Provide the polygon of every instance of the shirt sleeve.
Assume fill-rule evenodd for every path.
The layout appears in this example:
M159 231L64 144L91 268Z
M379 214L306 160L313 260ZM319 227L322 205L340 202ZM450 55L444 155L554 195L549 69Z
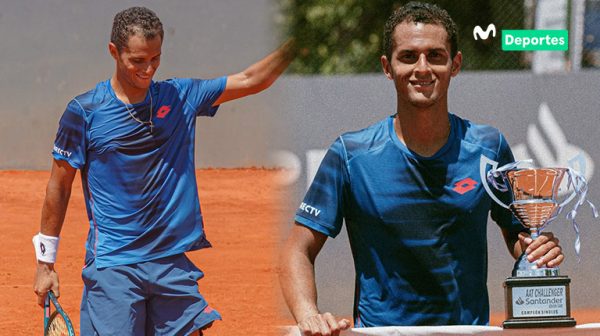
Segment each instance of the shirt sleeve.
M491 218L501 227L511 232L517 232L525 230L524 226L516 219L509 209L507 209L492 201L491 212ZM500 142L498 154L498 167L511 163L515 161L513 154L506 140L502 134L500 134ZM497 193L497 197L506 204L510 204L512 201L512 196L509 191L501 193Z
M67 161L73 168L80 169L86 164L87 150L87 124L84 111L81 105L74 98L67 106L59 122L59 127L56 136L53 148L53 157L58 160L62 160Z
M206 79L194 79L190 78L182 79L176 79L181 88L184 92L186 97L186 103L190 105L195 112L197 116L214 116L220 106L212 106L214 103L221 95L225 89L227 78L228 77L224 76L219 78L204 80Z
M346 194L348 179L347 161L344 147L341 138L338 138L329 149L323 159L312 183L297 211L296 212L295 221L300 224L331 237L337 236L342 228L344 213L343 205L345 204L344 198Z

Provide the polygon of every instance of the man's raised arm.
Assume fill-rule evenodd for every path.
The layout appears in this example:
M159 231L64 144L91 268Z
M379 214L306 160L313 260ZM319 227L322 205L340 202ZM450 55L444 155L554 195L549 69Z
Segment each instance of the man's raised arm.
M285 70L295 57L294 44L293 40L288 40L276 50L261 60L255 63L243 71L239 73L228 76L226 86L223 92L213 105L216 106L228 101L240 98L263 91L271 85Z

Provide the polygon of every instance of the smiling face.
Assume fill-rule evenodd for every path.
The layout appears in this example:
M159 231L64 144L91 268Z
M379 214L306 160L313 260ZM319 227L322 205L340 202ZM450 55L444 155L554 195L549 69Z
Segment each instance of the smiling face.
M152 79L160 64L162 39L159 35L149 39L140 34L134 34L129 37L127 44L119 51L116 45L112 41L109 45L109 50L116 62L116 78L122 87L127 91L145 93L149 87Z
M394 81L397 93L399 108L409 105L418 108L425 108L432 107L438 104L447 104L447 93L451 77L455 76L459 72L463 56L458 51L454 58L451 57L451 46L448 40L448 35L444 27L440 25L409 22L402 22L395 27L392 36L392 45L391 60L386 56L381 57L382 66L385 74L389 79Z

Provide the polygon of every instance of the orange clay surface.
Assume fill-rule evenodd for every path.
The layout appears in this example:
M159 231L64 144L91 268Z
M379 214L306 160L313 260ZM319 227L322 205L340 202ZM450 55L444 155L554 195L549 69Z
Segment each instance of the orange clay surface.
M199 282L201 291L212 307L220 311L224 321L217 321L206 335L280 335L277 326L292 324L288 314L281 315L281 302L276 275L276 258L280 227L289 220L289 214L284 213L284 192L273 183L277 171L256 169L206 169L197 171L199 191L207 234L214 248L189 253L190 258L205 272L205 277ZM43 316L32 289L35 261L31 238L39 229L40 214L49 172L27 171L0 171L0 335L42 335ZM79 331L79 309L82 287L80 275L84 253L84 243L88 228L79 176L75 180L71 200L63 228L57 266L61 282L61 302ZM578 324L600 322L600 310L577 310L572 313ZM491 315L491 325L500 325L504 319L504 312L498 312Z
M214 248L188 253L190 259L205 272L205 277L199 281L200 290L211 306L222 314L224 321L217 321L205 335L277 335L275 326L285 324L285 320L278 320L277 298L279 289L276 277L275 261L282 213L281 192L272 181L277 171L256 169L206 169L197 171L199 190L206 232ZM49 172L25 171L0 171L0 335L42 335L43 313L32 290L35 265L35 258L31 238L39 229L41 209L49 176ZM62 232L56 268L61 282L60 303L70 316L79 335L79 308L82 290L81 269L83 265L84 247L88 227L79 174L75 180L70 202Z

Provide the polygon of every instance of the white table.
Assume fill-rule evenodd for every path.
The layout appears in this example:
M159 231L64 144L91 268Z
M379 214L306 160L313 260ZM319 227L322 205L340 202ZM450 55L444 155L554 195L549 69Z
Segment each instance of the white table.
M341 332L341 336L363 336L367 335L372 336L428 336L433 335L437 336L452 335L492 335L496 336L507 335L525 335L529 336L556 335L586 335L593 336L600 335L600 323L581 324L571 328L538 328L516 329L505 329L495 326L438 326L398 327L355 328ZM301 336L297 327L283 327L282 336Z

